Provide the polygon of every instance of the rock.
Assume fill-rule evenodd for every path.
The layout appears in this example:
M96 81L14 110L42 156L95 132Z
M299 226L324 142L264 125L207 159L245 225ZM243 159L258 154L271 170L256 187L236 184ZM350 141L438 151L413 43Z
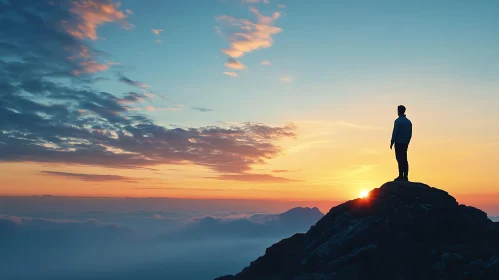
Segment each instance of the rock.
M368 198L351 200L333 208L305 234L298 234L277 243L266 250L265 255L253 262L241 272L233 276L225 276L217 279L238 280L316 280L323 279L343 280L396 279L405 280L428 279L450 280L479 279L499 279L499 225L489 220L483 211L469 206L459 205L455 199L446 192L420 183L400 182L390 182L377 189L372 190Z

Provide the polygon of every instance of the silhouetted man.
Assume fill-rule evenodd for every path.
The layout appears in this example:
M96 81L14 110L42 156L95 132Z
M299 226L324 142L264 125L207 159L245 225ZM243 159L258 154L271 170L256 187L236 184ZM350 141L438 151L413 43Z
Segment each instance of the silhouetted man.
M392 136L390 148L391 150L395 143L395 149L396 159L398 163L399 175L394 181L408 181L408 176L409 168L407 156L408 145L409 145L412 135L412 125L411 121L407 118L405 114L406 108L401 104L398 108L398 113L399 117L395 121Z

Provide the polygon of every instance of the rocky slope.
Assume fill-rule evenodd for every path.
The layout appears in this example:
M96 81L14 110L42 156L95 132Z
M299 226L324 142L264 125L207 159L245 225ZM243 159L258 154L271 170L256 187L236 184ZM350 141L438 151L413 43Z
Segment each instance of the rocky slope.
M335 207L305 234L298 234L277 243L267 249L265 255L252 262L249 266L235 276L223 276L216 280L316 280L395 279L399 280L426 279L452 280L469 279L499 279L499 223L494 223L488 219L485 213L475 208L458 204L454 198L444 191L420 183L398 182L390 182L377 189L372 190L368 198L352 200Z

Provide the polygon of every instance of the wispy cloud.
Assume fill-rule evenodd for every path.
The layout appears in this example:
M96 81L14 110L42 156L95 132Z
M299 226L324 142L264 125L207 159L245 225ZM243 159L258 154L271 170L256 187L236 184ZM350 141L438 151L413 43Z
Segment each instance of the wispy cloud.
M253 7L250 7L250 12L254 14L257 18L258 19L258 23L266 25L270 25L271 24L281 16L280 12L275 12L270 16L265 16L262 14L261 14L259 10Z
M279 183L284 183L297 181L298 180L294 180L283 177L280 177L268 174L249 174L245 173L247 174L223 174L217 177L216 178L216 179L221 180L242 181L251 182L258 182Z
M286 8L286 5L282 4L278 4L277 7L282 9Z
M241 0L241 3L244 4L256 4L261 2L261 3L265 4L269 4L271 3L270 0Z
M287 76L283 76L280 78L281 82L291 83L292 82L292 78L291 77L286 75Z
M184 105L179 104L172 107L160 107L148 106L144 109L148 111L161 111L165 110L170 111L177 111L182 110L184 109Z
M225 71L227 72L223 72L223 74L229 76L236 77L239 75L235 72L229 72Z
M165 30L161 29L153 29L151 30L155 35L159 35L161 31L162 32Z
M108 22L117 22L127 29L133 28L133 25L129 24L125 19L128 15L119 10L119 4L116 4L109 0L104 0L102 1L67 1L70 3L69 12L76 16L70 21L65 19L61 22L64 29L72 35L80 39L88 38L92 40L97 40L98 36L96 30L98 26Z
M210 112L214 111L213 109L198 107L192 107L191 110L193 110L201 112Z
M226 26L234 28L234 27L239 28L239 30L229 35L230 44L229 48L220 50L224 53L232 57L240 57L247 53L263 48L268 48L272 46L273 42L272 36L282 31L282 29L268 24L260 23L254 23L244 19L239 19L228 16L220 16L216 19Z
M90 73L94 73L107 70L109 67L109 65L107 64L101 64L94 60L89 60L91 61L84 61L79 64L83 67L83 72ZM74 71L73 73L77 74L81 73L79 71Z
M150 190L178 190L183 192L186 191L229 191L232 189L216 188L194 188L176 187L137 187L133 189Z
M123 98L119 99L119 102L122 103L133 103L140 102L149 97L145 94L138 93L134 92L128 92L130 93L126 93Z
M81 57L77 58L73 57L70 59L73 59L77 60L79 64L79 68L72 71L73 75L79 75L83 73L95 73L105 71L111 67L112 66L116 65L120 65L120 63L109 61L105 63L100 63L92 58L88 57Z
M80 180L84 181L101 182L111 181L132 182L136 182L136 179L128 177L116 175L110 175L88 174L72 173L53 171L40 171L40 172L48 175L55 176L71 178Z
M259 63L262 65L271 65L271 62L268 60L264 60Z
M235 59L231 57L229 57L225 64L226 67L233 69L242 69L246 68L246 66L240 62Z
M119 65L119 63L111 61L108 61L104 63L98 62L96 56L100 53L85 45L78 45L73 51L72 55L68 56L67 59L69 61L76 64L77 66L72 72L72 74L77 75L91 73L101 72L106 70L110 67L115 65Z
M150 86L142 82L132 80L125 76L121 76L119 80L120 81L126 84L137 87L142 88L149 88Z
M154 41L157 43L162 43L163 41L158 39Z
M220 50L221 52L227 55L231 58L237 58L256 50L263 48L268 48L272 46L273 42L272 36L282 31L283 29L273 26L274 21L280 17L280 12L275 12L270 16L265 16L259 12L259 10L253 7L250 7L250 11L257 18L256 23L246 19L240 19L225 15L217 16L216 20L220 23L223 28L218 28L217 31L229 40L230 44L228 48Z
M278 169L276 170L272 170L273 173L286 173L293 172L292 170L282 169Z

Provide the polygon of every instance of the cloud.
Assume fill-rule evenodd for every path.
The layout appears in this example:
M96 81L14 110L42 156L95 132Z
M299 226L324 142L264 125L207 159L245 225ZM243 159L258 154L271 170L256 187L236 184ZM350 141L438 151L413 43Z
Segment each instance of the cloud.
M227 72L223 72L223 74L229 76L236 77L239 75L235 72L229 72L225 71Z
M281 16L280 12L275 12L271 15L273 16L265 16L259 12L259 10L253 7L250 7L250 12L254 14L257 18L259 23L266 25L270 25L271 24Z
M215 177L219 180L243 181L250 182L264 182L283 183L296 181L298 180L287 179L289 178L280 177L268 174L250 174L247 173L243 174L223 174L217 177Z
M78 62L79 69L72 70L73 75L78 75L86 73L95 73L105 71L111 67L112 66L116 65L120 65L121 64L116 62L110 61L105 62L107 63L100 63L96 60L91 57L92 56L86 55L84 56L80 53L80 57L76 56L69 58ZM106 78L102 78L100 79L104 79Z
M146 88L150 87L150 86L142 82L132 80L124 76L121 76L119 80L120 81L126 84L137 87L142 88Z
M184 106L184 105L179 104L172 107L161 107L147 106L145 109L148 111L160 111L165 110L174 111L183 110Z
M97 40L98 38L96 30L98 26L108 22L117 22L127 29L134 27L124 19L128 16L119 9L119 4L115 4L110 0L88 0L86 1L67 1L68 3L60 2L64 6L69 5L68 10L74 16L69 20L65 20L61 21L63 28L70 34L80 39L88 38L92 40Z
M91 242L91 237L99 236L101 238L106 237L131 237L133 232L129 227L108 223L104 223L95 219L87 219L83 221L64 219L36 218L30 217L6 215L0 215L0 232L8 233L12 239L9 241L14 241L18 238L24 239L26 236L30 236L31 241L37 243L36 241L49 242L61 242L60 238L72 238L70 239L85 237L86 240ZM0 239L0 244L9 240ZM45 234L50 232L50 235Z
M196 107L192 107L191 110L195 110L201 112L211 112L215 110L207 108Z
M81 220L62 218L44 218L9 215L0 215L0 256L3 260L2 267L15 267L23 265L27 265L38 272L26 277L29 273L22 273L20 269L2 269L1 275L3 279L22 279L43 278L52 279L56 278L53 273L49 276L43 272L43 268L38 267L39 263L44 263L43 267L51 263L43 261L58 259L57 264L62 263L76 251L81 252L80 257L84 255L82 248L101 248L117 242L121 244L136 238L136 233L126 226L103 222L92 218Z
M292 78L289 76L283 76L280 78L281 82L291 83L292 82Z
M49 171L39 171L42 173L49 175L63 177L72 178L77 179L82 181L101 182L113 181L130 182L136 182L136 180L132 178L116 175L107 175L89 174L69 173L65 172Z
M133 26L124 19L128 16L119 10L119 5L109 0L65 1L42 1L43 3L27 0L14 1L10 0L4 0L0 5L4 11L10 11L10 16L4 17L2 25L11 28L2 32L1 36L7 38L15 44L8 44L17 48L28 48L32 51L43 51L47 58L46 62L50 62L54 59L64 59L72 70L67 72L73 75L90 74L107 70L111 66L115 64L111 62L101 63L97 57L103 54L85 43L77 41L85 39L98 40L97 29L102 24L115 22L128 29ZM24 22L15 22L14 17L18 19L24 19ZM58 74L63 75L62 71L58 68ZM30 40L35 40L35 43Z
M245 19L240 19L225 15L217 16L216 20L222 25L223 29L218 29L226 35L230 43L229 47L220 51L232 58L237 58L242 56L247 53L263 48L268 48L272 46L273 42L272 36L282 31L282 29L272 25L275 20L279 18L280 14L277 12L270 16L264 16L255 8L251 7L250 10L257 18L257 22L255 23Z
M165 30L161 29L151 29L151 30L155 35L159 35L161 31L162 32Z
M268 60L264 60L259 63L262 65L271 65L271 62Z
M88 219L82 222L81 221L56 219L40 218L24 217L4 215L0 215L0 219L6 221L10 221L16 225L20 225L29 226L30 224L37 225L37 222L42 222L47 224L51 224L54 226L59 226L65 224L86 224L92 227L101 226L106 226L110 225L114 227L116 225L101 223L100 221L92 219ZM125 226L122 228L126 230Z
M270 4L270 0L241 0L241 3L244 4L254 4L262 2L262 3L266 4Z
M243 69L247 67L235 59L231 57L229 57L225 64L226 67L233 69Z
M266 248L283 238L299 232L305 232L324 215L316 208L295 208L280 214L220 211L220 204L214 205L214 211L193 213L192 208L187 207L182 203L181 211L174 212L146 210L154 199L150 198L133 207L119 208L111 207L110 211L102 210L98 205L108 206L109 202L114 205L118 200L128 204L130 199L74 198L66 198L62 203L47 197L50 204L44 218L35 218L28 215L0 215L0 243L1 273L2 279L105 279L212 279L219 275L223 275L228 269L239 269L264 252ZM69 212L53 212L62 204L80 209L81 201L93 208L88 212L73 209ZM232 201L234 205L244 205L244 202ZM214 254L218 257L206 263ZM125 211L118 210L132 208L137 210ZM28 203L32 203L32 198L26 198ZM192 267L202 268L193 272ZM166 207L163 200L160 207Z
M0 104L0 162L37 162L99 166L119 168L146 168L166 164L194 164L225 173L240 173L251 170L253 165L261 164L280 155L281 147L276 143L283 138L294 138L294 125L274 126L257 123L247 123L232 125L197 127L163 127L144 114L148 110L130 111L130 103L139 102L148 96L139 94L121 93L116 94L94 88L95 73L85 73L80 62L99 59L104 53L95 49L84 39L94 37L87 27L95 28L116 17L117 6L110 1L79 1L80 5L89 5L81 15L70 11L72 1L1 0L0 4L1 38L9 38L8 42L0 41L0 90L2 97ZM148 85L122 75L117 81L143 90ZM82 35L76 36L67 31L67 26L73 26L75 31L80 31ZM78 26L84 13L89 24ZM81 71L85 76L75 76L73 71ZM168 109L179 110L181 106L175 106ZM103 12L110 14L103 20ZM94 14L99 19L88 19Z
M286 5L282 4L278 4L277 7L282 9L286 8Z
M184 192L187 191L229 191L232 189L216 188L194 188L176 187L138 187L133 189L150 190L180 190Z
M109 67L109 65L107 64L102 64L97 62L97 61L92 60L90 61L84 61L79 64L83 67L83 71L87 73L94 73L107 70ZM77 74L80 72L76 71L73 73Z
M162 43L164 41L160 40L155 40L156 43Z
M272 172L277 173L283 173L294 172L291 170L284 170L281 169L277 170L272 170Z
M151 105L144 107L127 107L126 109L129 111L151 111L149 112L158 111L179 111L184 109L184 105L180 104L177 104L177 105L169 107L156 107L152 105Z
M126 93L123 98L119 99L119 102L122 103L135 103L140 102L149 97L148 95L140 93L132 92L128 92L130 93Z

